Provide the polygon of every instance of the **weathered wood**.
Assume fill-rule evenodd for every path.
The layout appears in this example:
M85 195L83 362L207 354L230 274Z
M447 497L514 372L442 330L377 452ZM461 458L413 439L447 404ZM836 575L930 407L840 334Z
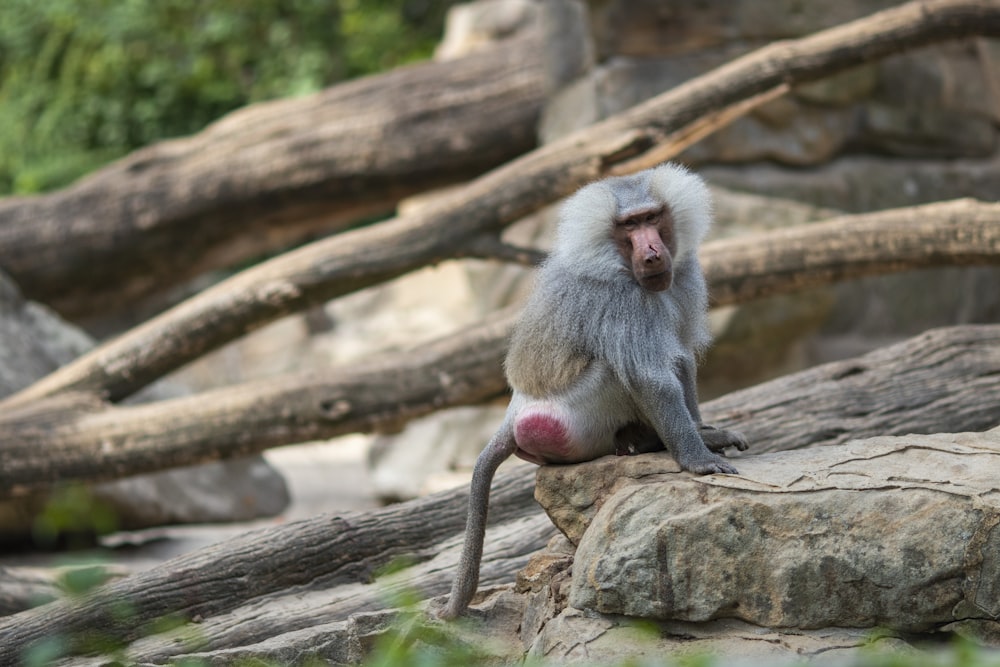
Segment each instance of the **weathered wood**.
M329 624L353 612L391 606L379 593L402 585L398 581L381 590L371 574L397 558L411 558L423 564L417 581L422 594L430 596L446 593L463 530L467 492L462 489L371 512L320 517L254 532L178 558L145 572L107 584L86 600L59 601L0 620L0 664L14 664L24 649L43 638L58 636L73 640L78 648L98 632L115 641L135 641L153 621L173 616L199 620L193 636L205 639L203 646L160 636L134 644L135 656L155 662L197 651L245 647L289 632L288 645L309 639L309 628L320 634L330 631ZM832 363L728 395L702 406L707 421L743 430L751 438L751 453L804 447L887 434L977 431L996 426L1000 391L1000 324L939 329L850 361ZM484 568L484 584L507 581L549 534L529 519L540 512L532 500L534 467L526 466L496 478ZM502 547L493 537L504 534ZM131 614L114 614L125 607ZM527 532L520 540L510 535Z
M503 227L591 180L603 176L620 163L639 158L665 138L708 113L733 105L779 86L809 82L872 60L937 41L975 35L1000 35L1000 7L997 3L968 0L930 0L903 5L802 39L776 43L745 56L618 115L534 151L476 179L441 202L376 225L318 241L257 266L207 290L85 356L0 404L0 409L66 390L95 392L115 402L199 356L284 315L443 260L475 254L476 239L498 234Z
M135 406L110 406L83 392L70 392L29 402L0 415L0 497L37 490L57 481L94 482L178 466L257 453L269 447L357 432L385 429L442 408L480 403L502 394L506 386L500 367L515 314L510 312L495 315L489 321L412 351L389 354L361 365L286 376L228 387L197 395ZM1000 262L1000 205L965 200L838 218L831 221L706 244L702 254L714 301L730 304L860 275L950 263Z
M707 245L702 257L714 304L732 304L866 276L948 265L1000 264L1000 204L964 199L953 201L840 217L823 222L772 231L764 234L726 239Z
M233 112L192 137L161 142L140 150L61 191L39 196L0 198L0 266L14 278L29 298L45 302L71 318L120 311L145 296L164 291L210 269L238 264L348 226L370 216L390 214L401 197L467 179L533 148L536 142L536 127L546 86L540 46L535 36L488 51L448 62L419 64L337 85L315 95L256 104Z
M507 385L500 370L513 315L502 313L461 333L407 352L393 353L350 367L282 376L155 403L113 407L86 399L90 395L73 392L45 399L0 417L0 497L16 495L59 481L97 481L263 451L267 447L378 429L391 430L401 422L449 406L480 403L504 393Z
M706 404L706 418L720 426L732 425L743 430L752 444L751 453L782 451L806 446L841 444L851 439L885 435L945 433L988 430L1000 424L1000 324L934 329L902 342L850 359L829 363L723 396Z
M320 516L280 526L253 531L217 545L177 557L157 567L105 585L88 599L59 601L0 620L0 664L17 664L17 658L27 646L47 637L63 636L82 646L99 635L120 641L136 639L149 622L177 615L203 620L269 596L359 584L373 584L377 572L399 558L420 562L434 557L441 542L452 538L464 528L466 495L461 489L370 512ZM496 482L491 507L491 523L511 521L539 512L532 498L531 469ZM369 587L368 599L342 610L348 612L378 604L377 584ZM237 637L246 642L270 632L265 624ZM309 617L285 618L285 627L309 625ZM440 576L426 593L437 593L445 583ZM541 546L536 537L532 542L533 550ZM131 614L118 613L126 607Z

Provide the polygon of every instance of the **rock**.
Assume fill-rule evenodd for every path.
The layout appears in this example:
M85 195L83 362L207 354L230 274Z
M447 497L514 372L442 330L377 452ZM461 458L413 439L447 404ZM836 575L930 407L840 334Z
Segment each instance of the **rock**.
M283 479L261 456L171 470L91 486L91 496L110 511L120 529L135 529L168 524L237 521L276 515L288 505L289 495ZM25 387L93 347L95 343L85 332L66 322L46 307L23 299L17 286L0 271L0 396L8 395ZM37 517L49 501L47 493L0 501L0 541L19 542L30 538ZM176 395L180 385L162 385L142 393L149 400ZM81 526L85 533L94 526Z
M831 628L816 630L777 631L730 619L702 623L662 622L656 623L580 610L570 607L546 624L533 643L528 653L529 658L542 659L558 664L618 664L626 659L644 664L644 659L656 664L666 656L679 662L704 657L708 664L759 666L764 665L841 664L852 664L861 646L871 653L881 650L912 651L908 644L896 638L886 637L873 640L870 632L854 629Z
M442 61L455 59L483 49L495 46L497 42L516 36L520 36L538 25L540 9L536 3L529 0L478 0L474 2L456 4L448 10L443 38L435 50L435 59Z
M809 166L824 163L842 152L845 147L854 140L856 132L856 111L851 108L824 108L801 103L793 97L786 96L763 105L746 116L714 133L685 151L681 159L695 164L720 163L739 164L753 162L774 162L795 166Z
M703 400L714 397L814 365L811 354L814 350L810 345L835 306L835 297L829 289L817 289L790 295L781 295L741 305L716 308L711 311L709 317L715 341L704 357L699 369L699 395Z
M880 64L880 85L876 95L880 101L915 109L938 109L959 113L969 118L982 117L988 120L1000 121L1000 108L997 104L997 69L1000 65L1000 40L979 38L972 42L966 41L948 42L902 53L887 59Z
M904 157L988 157L995 152L997 141L992 119L986 116L973 116L949 110L937 109L916 109L873 102L864 106L858 140L871 146L873 150Z
M991 287L1000 281L1000 267L946 267L867 278L712 311L712 322L716 343L707 353L700 373L703 397L711 397L819 363L855 356L930 328L957 323L995 322L1000 315L1000 291ZM724 237L778 226L800 224L832 214L832 205L852 212L912 205L968 194L991 201L1000 189L1000 157L981 161L898 160L891 162L871 157L840 158L813 170L797 170L757 164L751 167L704 167L699 171L712 183L718 211L717 231ZM733 193L755 193L745 200ZM796 200L801 208L786 204Z
M468 474L453 475L454 470L470 471L479 453L502 421L505 408L501 407L484 408L461 408L445 411L410 422L401 434L375 437L368 452L371 482L376 496L384 502L397 502L414 498L451 487L468 484Z
M683 152L679 159L693 165L773 162L794 166L819 166L840 155L859 152L877 155L880 162L891 164L883 155L923 158L986 158L997 153L996 111L983 101L988 97L972 92L989 88L988 59L970 59L968 53L938 47L921 50L918 57L900 57L845 72L838 76L794 89L794 93L769 102L715 132ZM545 143L629 108L721 65L748 51L745 43L731 42L716 48L657 58L612 57L598 65L554 94L543 110L538 134ZM930 79L924 87L902 83Z
M744 43L746 50L776 40L805 35L899 4L897 0L852 0L823 6L823 11L815 11L795 0L765 0L749 4L715 0L693 3L666 3L655 0L588 0L592 15L592 26L601 59L617 54L644 57L670 55L714 48L732 42Z
M765 196L710 184L715 219L710 238L724 238L753 232L757 232L825 220L843 213L839 210L814 206L807 203L777 196Z
M524 614L520 624L520 635L523 640L524 648L528 649L535 641L540 631L567 606L572 563L575 548L563 535L558 535L550 540L545 550L532 557L524 568L517 573L515 590L525 598Z
M995 624L1000 614L1000 563L992 556L1000 546L1000 430L981 433L870 438L841 445L739 458L740 476L719 475L698 477L682 472L666 453L627 457L608 457L576 466L545 466L538 470L536 496L554 522L577 545L569 605L602 613L694 622L730 617L771 628L885 627L918 632L968 618Z
M116 515L119 529L133 529L174 524L246 521L280 514L290 504L290 495L284 479L261 455L179 468L152 474L136 476L94 486L92 490L94 497L110 506Z
M877 64L870 64L856 67L817 81L796 86L793 91L795 97L804 102L816 105L831 107L846 106L870 97L876 90L879 80L879 72Z
M992 202L1000 188L1000 156L984 159L931 160L927 159L888 160L872 156L861 155L839 158L809 170L795 169L766 164L747 166L706 165L697 170L710 184L764 196L774 196L847 212L862 212L922 204L968 196Z
M93 347L93 341L80 329L64 321L51 310L37 303L24 300L17 286L5 273L0 272L0 397L12 394Z
M989 201L1000 191L1000 162L996 73L1000 68L1000 41L977 39L928 46L857 67L794 89L790 94L763 105L685 150L677 159L693 165L713 186L796 201L814 210L871 211L969 196ZM910 272L901 276L876 277L725 309L712 315L716 344L706 358L701 374L703 396L714 396L819 363L859 354L918 331L951 323L995 321L1000 299L998 290L969 288L1000 279L996 267ZM810 13L790 0L767 0L747 8L719 1L674 5L649 0L588 2L596 63L590 71L553 94L543 110L538 136L546 143L629 108L776 39L798 37L899 4L890 0L857 0ZM764 205L742 214L735 206L719 206L719 229L723 235L801 223L814 218L807 213L789 215ZM727 229L726 218L735 214L740 223ZM842 325L853 312L853 329ZM880 326L893 314L892 326Z
M998 89L995 83L1000 54L996 40L979 39L956 43L938 44L870 63L794 89L791 94L765 104L686 150L679 159L694 164L773 162L797 166L821 165L837 155L852 153L939 158L985 158L997 152ZM588 2L593 46L585 46L596 54L596 66L555 94L544 108L539 133L544 143L635 105L775 40L798 37L899 4L891 0L862 0L811 13L789 0L766 0L746 8L719 1L677 6L651 1L627 2L615 0L608 2ZM576 57L576 64L589 59Z
M58 598L62 593L58 585L56 576L50 571L25 567L8 567L0 566L0 616L5 616L37 606Z

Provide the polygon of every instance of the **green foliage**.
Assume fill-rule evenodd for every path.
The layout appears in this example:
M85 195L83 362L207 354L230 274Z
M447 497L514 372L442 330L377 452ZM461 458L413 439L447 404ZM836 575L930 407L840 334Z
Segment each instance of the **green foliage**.
M115 531L118 525L117 516L112 508L105 503L94 497L89 488L83 485L76 484L55 488L42 512L34 519L33 534L37 543L44 546L53 546L61 539L66 540L67 546L74 547L86 546L92 537L111 533Z
M0 193L30 193L62 186L80 175L134 149L160 139L193 133L228 111L251 102L312 92L346 77L369 73L427 56L440 34L445 9L455 0L210 0L5 0L0 5Z

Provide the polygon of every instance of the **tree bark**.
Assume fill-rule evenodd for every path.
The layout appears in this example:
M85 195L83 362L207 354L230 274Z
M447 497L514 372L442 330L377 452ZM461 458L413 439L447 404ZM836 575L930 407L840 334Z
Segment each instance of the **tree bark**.
M210 269L235 265L393 210L401 198L439 186L465 180L533 148L536 142L536 127L546 85L539 41L534 36L459 60L420 64L341 84L311 96L256 104L232 113L192 137L161 142L137 151L64 190L46 195L0 199L0 266L13 277L29 298L45 302L69 318L103 315L134 306L138 298L160 293Z
M294 374L148 404L111 407L86 394L73 392L45 399L0 417L0 498L44 488L56 481L95 481L260 452L269 447L375 429L395 430L401 422L450 406L480 403L503 394L507 387L501 369L506 339L514 317L504 312L461 333L407 352L389 354L355 366L306 374Z
M727 305L867 276L950 265L1000 264L1000 204L963 199L870 213L842 216L828 221L717 241L706 246L702 257L714 304Z
M389 354L359 365L306 374L296 374L219 389L197 395L133 406L109 406L88 393L73 391L13 404L0 418L0 498L38 490L58 481L95 482L178 466L257 453L274 446L358 432L395 429L400 423L445 407L480 403L505 393L506 384L500 368L516 314L503 311L479 325L411 351ZM971 262L1000 264L1000 204L958 201L838 218L831 221L706 244L702 254L714 301L729 304L857 276L919 267Z
M912 2L802 39L777 43L754 52L609 119L536 150L482 176L441 201L408 215L318 241L252 268L209 289L88 354L0 404L4 408L67 390L93 392L116 402L176 368L244 334L282 316L395 277L425 265L449 259L476 255L484 237L495 237L507 225L585 183L655 149L658 158L665 156L658 144L707 113L713 113L780 86L809 82L875 59L936 41L974 35L1000 35L1000 7L997 3L967 0Z
M461 489L367 513L323 516L257 531L200 551L183 555L155 568L105 585L88 598L59 601L0 620L0 664L14 664L25 648L46 637L66 637L79 650L99 632L103 638L127 643L146 633L153 622L171 617L198 621L196 633L205 642L196 648L171 636L154 637L132 646L130 658L154 663L195 651L248 647L289 632L289 643L315 627L315 632L334 633L330 625L352 612L389 607L384 591L397 589L401 582L380 578L374 586L372 573L398 558L409 558L420 564L399 574L400 580L415 582L424 596L440 595L447 592L463 529L468 493ZM1000 402L1000 325L938 329L858 358L817 367L706 403L702 408L708 422L744 431L751 439L751 453L799 448L887 434L979 431L997 425L996 405ZM510 580L533 550L540 548L551 534L532 499L534 466L524 466L497 478L492 495L491 522L484 563L483 585Z

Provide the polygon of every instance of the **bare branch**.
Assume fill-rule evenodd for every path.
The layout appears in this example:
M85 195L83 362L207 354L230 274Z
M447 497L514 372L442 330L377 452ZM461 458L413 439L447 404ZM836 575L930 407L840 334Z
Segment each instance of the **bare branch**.
M546 253L537 249L520 247L503 242L496 235L483 235L470 241L466 256L471 258L490 259L528 266L537 266L545 259Z
M958 200L842 217L823 222L772 231L764 234L726 239L706 245L702 257L714 305L727 305L865 276L947 265L1000 264L1000 203L984 203L969 199Z

